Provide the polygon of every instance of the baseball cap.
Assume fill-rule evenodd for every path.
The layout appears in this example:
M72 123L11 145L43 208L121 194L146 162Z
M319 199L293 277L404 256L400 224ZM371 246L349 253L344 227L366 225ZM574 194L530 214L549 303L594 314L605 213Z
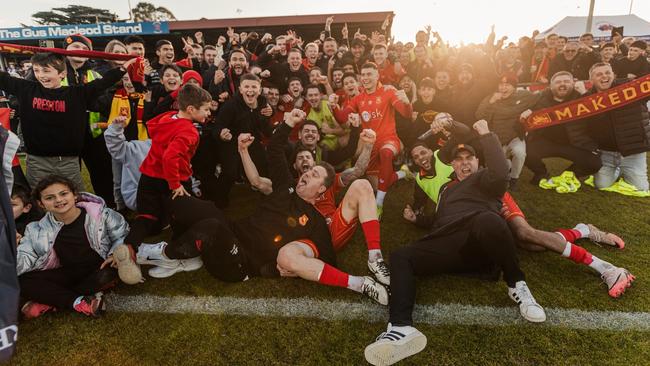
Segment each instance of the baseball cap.
M466 144L459 144L452 148L451 154L452 158L456 158L458 154L462 151L466 151L470 153L471 155L476 156L476 152L474 148L470 145Z

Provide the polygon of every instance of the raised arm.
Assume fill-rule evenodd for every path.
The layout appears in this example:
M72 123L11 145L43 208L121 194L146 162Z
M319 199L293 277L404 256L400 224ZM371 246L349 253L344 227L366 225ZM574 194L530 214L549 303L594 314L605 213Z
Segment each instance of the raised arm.
M18 78L10 76L7 72L0 70L0 90L2 90L9 94L18 95L20 94L20 91L24 90L30 86L31 86L38 82Z
M343 186L348 186L350 183L364 175L369 163L373 147L376 140L376 133L371 129L364 129L360 134L359 140L362 145L362 150L354 166L354 167L347 169L341 173L341 182Z
M485 161L486 168L481 177L480 184L481 189L485 192L496 197L501 198L507 189L508 184L508 180L509 167L499 140L495 134L489 131L487 121L483 120L479 120L472 126L476 130L479 136L479 140Z
M248 148L254 141L255 137L248 133L238 135L238 149L246 176L252 186L265 195L267 195L273 192L272 182L269 178L261 177L249 153Z
M111 158L119 162L124 162L127 148L126 145L126 139L124 135L124 125L126 121L126 116L117 116L104 132L104 136L106 145Z
M299 109L293 109L290 114L286 117L284 122L277 127L272 137L268 147L269 169L274 191L278 191L278 187L289 186L293 186L293 176L291 173L285 152L286 145L288 144L288 137L294 126L304 120L306 116L305 112Z

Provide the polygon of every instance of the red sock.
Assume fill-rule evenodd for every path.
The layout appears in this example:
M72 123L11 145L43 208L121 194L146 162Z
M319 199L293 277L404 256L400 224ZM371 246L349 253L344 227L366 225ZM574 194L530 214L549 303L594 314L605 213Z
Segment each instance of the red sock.
M378 190L385 192L387 192L388 188L397 180L397 175L393 169L393 158L394 156L393 151L387 148L384 148L379 150L379 161L380 165L379 170L379 175Z
M365 222L361 223L364 234L366 241L368 250L380 250L380 226L378 220L374 219L376 220L372 220Z
M588 265L592 263L593 262L592 255L587 251L583 248L574 244L571 244L571 252L569 258L570 259L576 263L580 264L581 263Z
M555 232L557 232L564 237L567 242L573 243L582 237L582 235L579 230L571 229L560 229Z
M327 264L324 264L324 267L320 275L318 282L325 285L341 287L347 288L348 284L349 275Z

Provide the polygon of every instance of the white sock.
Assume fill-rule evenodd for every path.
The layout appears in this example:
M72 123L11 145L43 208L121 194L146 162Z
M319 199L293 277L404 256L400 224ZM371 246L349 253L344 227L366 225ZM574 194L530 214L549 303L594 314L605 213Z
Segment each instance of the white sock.
M581 238L586 238L589 236L590 232L589 228L586 224L582 223L578 223L574 228L574 230L578 230L581 234Z
M384 199L386 194L386 192L378 190L376 196L376 200L377 206L383 206Z
M401 170L399 171L397 171L396 174L398 178L399 179L397 180L402 179L406 177L406 172L405 172Z
M364 278L359 276L355 276L349 275L347 288L357 292L361 292L362 291L362 287L364 280Z
M372 249L368 251L368 261L370 262L374 262L380 259L383 259L383 257L380 249Z
M139 257L148 258L152 260L157 260L168 259L164 254L164 249L167 244L165 241L159 243L153 244L144 244L146 243L141 244L138 250L137 256Z
M78 296L80 297L76 298L73 304L73 308L74 308L82 301L84 296Z
M600 274L602 274L607 270L612 269L613 265L596 257L592 255L592 263L588 265L595 270Z
M412 326L395 326L389 325L389 330L399 332L405 335L406 336L418 330Z
M571 248L572 244L568 242L566 242L566 245L562 254L562 256L567 258L570 257L571 252Z

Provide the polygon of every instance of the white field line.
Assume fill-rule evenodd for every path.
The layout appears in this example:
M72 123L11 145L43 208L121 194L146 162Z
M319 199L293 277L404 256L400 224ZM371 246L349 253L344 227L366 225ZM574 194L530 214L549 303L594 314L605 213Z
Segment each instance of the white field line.
M369 302L349 302L337 300L320 300L308 298L283 299L275 298L203 297L178 296L168 297L152 295L136 295L130 296L110 294L106 296L107 310L119 312L144 312L178 314L206 314L268 317L311 318L327 320L360 320L383 323L388 322L388 308ZM421 324L438 325L473 325L500 326L528 324L519 314L518 306L506 307L478 306L455 304L437 304L433 305L416 305L414 312L415 325ZM592 311L574 309L546 308L547 320L544 325L575 329L596 329L622 331L629 330L650 331L650 313L643 312Z

